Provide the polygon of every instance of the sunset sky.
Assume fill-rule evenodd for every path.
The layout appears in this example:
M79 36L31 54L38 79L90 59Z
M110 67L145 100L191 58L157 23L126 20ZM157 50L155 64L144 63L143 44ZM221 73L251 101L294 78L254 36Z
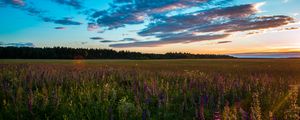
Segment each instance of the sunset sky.
M278 56L285 54L297 55L300 50L300 0L0 0L0 46L11 46L48 47L59 46L79 48L109 48L117 50L126 50L153 53L178 52L203 53L225 54L246 53L255 55L269 53Z

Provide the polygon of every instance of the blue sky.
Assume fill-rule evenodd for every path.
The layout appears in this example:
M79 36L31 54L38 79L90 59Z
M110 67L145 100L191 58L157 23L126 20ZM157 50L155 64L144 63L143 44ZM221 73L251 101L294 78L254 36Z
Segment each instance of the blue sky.
M175 52L208 53L226 54L239 53L264 52L300 52L300 32L299 28L300 12L300 0L195 0L92 0L0 0L0 13L1 17L0 22L1 27L0 32L0 46L13 46L46 47L60 46L80 48L110 48L118 50L126 50L156 53Z

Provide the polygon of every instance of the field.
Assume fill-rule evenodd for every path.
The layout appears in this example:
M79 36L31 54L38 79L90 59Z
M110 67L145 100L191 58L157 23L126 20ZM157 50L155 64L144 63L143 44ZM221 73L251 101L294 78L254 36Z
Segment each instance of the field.
M184 119L189 120L195 119L200 120L222 119L227 120L266 120L270 119L287 120L299 120L300 109L298 105L300 102L300 96L298 96L300 79L300 59L204 59L202 60L89 60L0 60L0 84L1 88L0 95L0 119L10 120L17 119L71 119L69 120L82 119L114 120L121 119L140 119L144 120L148 119L159 120L165 119L180 120Z

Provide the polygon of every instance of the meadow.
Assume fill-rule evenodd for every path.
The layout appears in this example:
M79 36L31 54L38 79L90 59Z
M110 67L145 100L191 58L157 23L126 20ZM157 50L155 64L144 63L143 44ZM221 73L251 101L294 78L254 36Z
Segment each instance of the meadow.
M52 119L75 120L79 119L118 120L149 120L161 120L165 119L176 120L211 120L215 119L230 120L299 120L300 109L298 105L300 102L299 90L300 78L300 59L200 59L198 60L0 60L0 119L6 120L21 119Z

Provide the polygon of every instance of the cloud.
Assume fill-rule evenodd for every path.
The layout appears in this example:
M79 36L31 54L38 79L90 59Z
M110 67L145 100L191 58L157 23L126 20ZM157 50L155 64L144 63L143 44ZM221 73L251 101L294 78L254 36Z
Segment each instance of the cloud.
M298 14L300 13L294 13L291 15L296 16L300 15Z
M283 26L294 22L294 18L287 16L280 15L272 16L255 16L260 11L258 7L264 4L262 3L258 3L254 4L250 4L210 9L193 12L192 13L175 15L170 17L164 16L156 16L157 21L150 23L147 27L139 32L137 33L141 36L153 36L159 39L159 41L136 42L132 43L122 44L114 44L110 47L135 47L133 46L142 47L157 46L165 44L182 43L192 42L199 41L204 41L200 38L202 37L206 40L207 35L203 35L204 34L214 33L219 32L223 32L225 37L226 37L237 32L246 31L261 30ZM212 34L208 40L221 39L213 35ZM195 32L200 33L201 32L203 36L197 36L190 34Z
M202 26L196 27L192 30L199 32L214 32L218 31L233 32L237 32L255 30L260 30L265 29L274 28L289 24L294 22L294 19L288 16L261 16L263 17L245 18L246 19L233 20L229 22L218 24L210 24Z
M75 21L74 21L70 19L66 18L64 19L56 20L52 21L57 24L68 25L81 25L82 23Z
M76 8L74 9L79 9L83 8L81 1L77 0L52 0L53 2L64 5L70 6Z
M96 40L102 40L104 38L100 37L92 37L89 39Z
M11 43L2 43L1 41L0 46L3 47L35 47L35 45L33 43L29 42L25 42Z
M164 38L159 40L160 41L149 41L137 42L129 43L115 44L110 45L110 47L124 48L125 47L155 47L168 44L181 43L189 43L203 41L211 40L215 40L228 37L230 35L228 34L210 35L194 35L185 33L181 33L181 34L165 36Z
M0 2L1 5L10 5L17 6L21 7L26 5L26 4L24 0L2 0L2 2Z
M59 19L55 19L46 17L42 19L46 22L52 22L57 24L66 25L81 25L82 23L72 20L72 18L67 18Z
M260 31L250 31L252 32L248 32L247 35L251 35L263 33Z
M231 43L233 41L220 41L216 44L220 44Z
M95 23L88 23L87 31L88 30L89 31L93 31L98 29L100 27Z
M164 17L164 16L160 18L160 22L153 23L151 24L145 29L140 32L139 31L139 35L146 36L151 35L155 32L174 32L182 30L186 30L193 29L197 31L197 29L201 29L205 32L216 31L216 30L220 31L218 27L222 27L226 28L226 23L228 23L242 19L247 19L258 11L259 10L255 8L256 4L248 4L246 5L242 5L230 7L220 8L216 8L203 11L199 11L187 14L174 16L170 17Z
M277 31L284 31L297 30L300 28L298 27L287 27L283 28L277 29Z
M290 28L285 28L285 30L296 30L300 28L298 27L288 27Z
M64 30L68 28L64 27L54 27L54 29L60 30Z
M139 41L137 39L133 38L125 38L122 40L119 41Z
M40 10L36 8L29 6L28 6L25 8L22 9L26 11L30 14L28 15L39 16L41 15L41 14L45 12L45 11Z
M1 2L0 3L3 6L9 5L13 6L13 7L21 10L26 12L30 15L35 16L41 19L45 22L52 22L56 24L67 25L81 25L82 23L72 20L72 18L68 18L66 17L62 19L56 19L53 17L44 16L43 13L47 12L42 10L41 10L36 7L34 3L26 4L27 1L23 0L5 0ZM79 8L80 2L76 0L51 0L59 3L69 5L74 7Z
M211 0L162 0L164 1L158 0L148 0L144 1L138 0L114 0L114 4L111 4L111 8L105 11L97 11L93 14L90 17L100 25L104 27L107 27L109 30L114 29L121 27L125 27L125 25L139 24L144 23L147 18L151 17L160 13L162 14L175 10L187 8L196 6L200 4L200 3L204 3L208 1L213 1ZM218 0L213 0L216 1L220 1Z
M115 42L117 41L109 40L103 40L99 42L104 43L110 43Z
M104 16L100 18L97 19L97 23L101 26L108 27L109 30L121 27L124 27L126 23L127 24L129 25L132 24L139 24L144 23L144 18L145 14L143 13L126 14L122 13L112 13L114 14ZM122 11L127 12L131 12L126 10L122 10Z
M19 5L20 6L24 6L25 4L26 3L22 0L11 0L13 4Z
M99 42L106 43L110 43L123 42L137 42L138 40L134 38L125 38L121 40L102 40Z
M91 9L93 10L88 11L88 13L91 12L93 12L91 16L90 17L89 15L90 19L97 18L104 15L108 14L107 11L103 10L99 11L95 10Z
M238 28L227 28L227 31L230 32L244 31L253 30L258 30L265 29L274 28L289 24L294 22L294 19L292 17L286 16L264 16L260 17L256 17L252 19L244 20L232 21L234 22L228 24L232 24L229 26L234 26Z
M3 0L1 1L0 2L0 7L6 6L9 5L7 6L12 6L14 8L27 12L29 15L38 16L42 13L45 12L34 7L27 4L26 4L25 0Z

